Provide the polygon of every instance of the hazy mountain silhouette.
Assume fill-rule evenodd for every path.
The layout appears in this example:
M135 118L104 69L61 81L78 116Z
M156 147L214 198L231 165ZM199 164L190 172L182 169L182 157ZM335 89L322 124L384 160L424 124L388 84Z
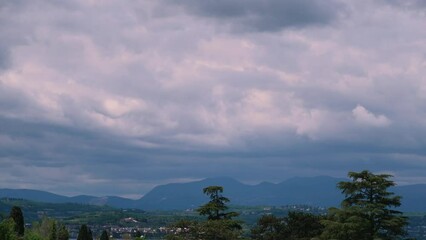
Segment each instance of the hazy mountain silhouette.
M263 205L276 206L294 204L305 204L315 206L321 206L325 207L338 206L344 197L336 186L338 182L346 180L324 176L318 177L300 177L292 178L277 184L273 183L265 182L255 185L244 184L232 178L225 177L217 178L210 178L198 181L183 183L173 183L157 186L140 199L134 200L114 196L98 197L83 195L72 197L68 197L42 191L23 189L0 189L0 197L20 198L35 201L55 203L77 203L99 205L107 205L119 208L137 208L145 210L152 210L193 209L208 201L208 197L202 193L202 189L208 186L215 185L224 186L224 195L230 199L232 205L243 205L250 206ZM391 189L395 194L403 196L401 210L406 211L426 211L426 184L418 184L414 185L398 186Z
M190 183L177 183L158 186L151 191L138 201L138 206L148 210L153 209L180 209L195 208L208 201L207 197L203 195L202 190L204 187L212 185L219 185L224 187L224 196L228 197L233 205L247 205L251 206L258 205L277 205L300 204L306 204L325 207L338 205L343 198L336 186L337 182L341 181L342 179L327 177L315 177L313 178L293 178L278 184L264 182L257 185L247 185L230 178L212 178Z
M123 208L131 208L135 207L135 200L128 199L119 197L98 197L85 195L81 195L72 197L63 196L44 191L37 190L23 189L0 189L0 198L11 198L24 199L33 201L53 203L75 203L97 205L109 205L114 207Z

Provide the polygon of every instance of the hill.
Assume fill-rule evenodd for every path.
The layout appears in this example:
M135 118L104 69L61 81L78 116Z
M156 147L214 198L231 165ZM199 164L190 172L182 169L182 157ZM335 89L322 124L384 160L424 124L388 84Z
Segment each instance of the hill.
M247 185L230 178L212 178L190 183L177 183L158 186L151 191L138 201L138 207L148 210L161 209L159 210L180 209L188 209L195 208L208 201L207 197L203 195L202 190L204 187L212 185L219 185L224 187L224 195L231 199L231 204L236 205L251 206L262 205L277 206L281 205L302 204L327 207L338 205L343 198L335 186L340 179L328 177L316 177L314 178L293 178L278 184L269 183L265 182L257 185Z
M107 205L118 208L136 208L146 210L171 210L194 209L209 200L202 192L202 189L207 186L216 185L224 186L224 195L231 199L231 205L250 206L279 206L297 204L325 207L338 206L344 197L336 187L337 183L345 179L334 178L325 176L320 177L292 178L280 183L271 183L265 182L255 185L250 185L242 183L234 179L225 177L219 178L210 178L199 181L184 183L173 183L157 186L140 199L134 200L114 196L100 197L88 196L84 195L72 197L68 197L42 191L23 189L0 189L0 198L4 197L19 198L35 201L55 203L73 203L97 205ZM418 185L397 186L392 189L396 194L403 196L401 210L413 212L416 211L426 212L426 184L416 184Z
M106 205L119 208L133 208L136 206L136 202L134 200L118 197L113 196L99 197L84 195L70 197L59 195L44 191L37 190L23 189L0 189L0 198L9 198L24 199L32 201L40 202L53 203L73 203L95 205L101 206Z

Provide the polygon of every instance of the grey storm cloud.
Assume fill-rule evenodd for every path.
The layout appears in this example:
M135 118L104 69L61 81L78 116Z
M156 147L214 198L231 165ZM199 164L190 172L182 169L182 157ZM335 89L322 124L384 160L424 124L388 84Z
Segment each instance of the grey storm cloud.
M7 48L4 48L0 47L0 69L5 69L9 66L10 62L10 60L9 53Z
M343 2L334 0L330 1L292 0L272 0L262 1L250 0L246 1L242 0L230 1L222 0L218 1L210 0L205 1L187 0L182 1L168 1L169 3L182 6L190 12L199 16L211 18L219 20L225 24L229 23L235 26L236 30L249 31L278 31L285 28L300 28L308 26L319 26L329 24L341 16L346 10Z
M63 2L39 0L1 2L0 52L0 187L36 188L65 194L124 195L139 195L162 183L186 181L214 176L231 176L247 182L280 181L288 177L320 175L345 176L347 171L365 169L395 174L399 182L425 182L424 165L426 158L425 95L426 91L424 15L416 14L394 1L245 1L83 1Z
M426 7L426 2L421 0L384 0L387 3L400 7L404 7L410 9L421 9Z

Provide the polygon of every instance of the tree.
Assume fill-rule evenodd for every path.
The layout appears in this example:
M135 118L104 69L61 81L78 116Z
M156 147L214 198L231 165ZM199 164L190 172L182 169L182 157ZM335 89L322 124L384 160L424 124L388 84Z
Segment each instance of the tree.
M309 240L320 235L324 226L320 223L321 217L312 214L300 212L289 212L287 217L281 218L276 217L272 215L266 215L261 217L258 221L256 226L251 231L253 239L262 240L278 240L282 239L303 240Z
M348 175L351 181L345 182L340 182L338 185L345 197L341 205L341 209L335 208L330 209L328 219L324 221L325 229L322 237L326 239L342 239L351 240L349 239L363 240L382 239L384 240L397 239L405 235L404 227L407 223L407 221L400 211L394 210L401 205L401 196L394 196L394 192L389 192L388 188L395 186L394 182L388 179L393 176L386 174L374 174L366 170L359 172L349 172Z
M109 238L108 234L106 230L103 230L101 236L100 235L100 240L109 240Z
M56 221L53 219L47 217L43 217L41 221L33 223L33 225L30 231L34 234L38 235L44 239L51 240L56 240L57 238L57 228Z
M198 227L199 223L195 221L185 220L187 219L182 219L172 224L171 228L174 229L174 233L166 235L166 239L169 240L190 240L197 239L196 232L198 231Z
M24 236L24 240L45 240L47 239L43 237L38 233L34 231L30 230L28 231L26 231Z
M320 235L324 227L321 223L321 217L313 214L300 212L289 212L288 216L283 219L286 225L284 229L284 235L286 239L309 240Z
M93 240L92 232L91 231L89 227L86 226L88 225L83 224L80 228L78 235L77 240Z
M64 225L60 225L59 229L58 227L57 240L69 240L69 233L67 229Z
M49 234L49 238L47 239L52 240L57 240L57 235L56 222L54 221L52 221L51 226L50 232Z
M198 228L196 232L196 239L211 240L235 240L241 238L241 225L237 221L229 219L223 219L221 220L209 220L202 222L198 223Z
M14 229L16 234L19 236L23 236L25 231L24 224L24 219L23 214L21 208L17 206L13 206L10 213L10 217L15 223Z
M0 223L0 239L3 240L17 240L17 237L15 231L15 222L11 219L6 219L1 222Z
M210 186L203 189L203 193L210 197L210 201L204 205L203 205L196 210L201 215L207 215L208 220L213 220L230 219L233 217L238 216L238 214L234 212L224 212L229 208L225 204L231 201L222 195L223 191L223 186Z
M88 235L89 239L88 237L89 240L93 240L93 234L91 229L89 227L88 230Z
M233 240L241 238L241 228L240 222L232 219L234 217L239 215L235 212L225 212L229 207L225 204L231 201L222 195L223 191L223 187L219 186L210 186L203 189L203 193L210 197L210 201L197 209L200 215L207 216L207 221L198 222L194 221L181 220L173 226L175 233L167 235L165 239L172 240Z
M251 235L252 239L261 240L278 240L282 239L281 236L283 233L284 228L283 219L277 217L273 215L265 215L258 219L256 226L251 230Z

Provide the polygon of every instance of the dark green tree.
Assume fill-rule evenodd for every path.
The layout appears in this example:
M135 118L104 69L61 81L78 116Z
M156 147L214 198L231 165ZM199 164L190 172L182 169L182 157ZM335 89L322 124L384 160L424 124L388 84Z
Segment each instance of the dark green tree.
M91 229L89 227L88 230L88 236L90 240L93 240L93 233Z
M88 225L83 224L80 228L78 235L77 240L93 240L92 232L91 231L89 227L86 226Z
M403 217L401 212L394 209L401 205L401 198L388 190L390 187L395 186L394 182L389 179L393 176L386 174L374 174L366 170L359 172L349 172L348 176L352 180L345 182L339 182L338 187L345 196L340 209L336 208L329 209L329 218L324 221L325 229L322 238L327 239L364 240L381 239L385 240L398 239L406 234L404 228L407 223L407 219Z
M363 240L368 239L363 229L367 228L368 221L358 214L362 210L355 207L351 208L342 209L336 208L330 208L327 215L327 218L322 221L325 227L325 228L321 236L322 239L326 240L330 239L341 240Z
M260 218L259 218L255 227L251 229L251 235L252 239L261 240L278 240L282 239L282 237L284 229L284 224L283 222L284 220L273 215L265 215Z
M23 214L21 208L17 206L13 206L10 213L10 217L15 223L14 229L16 234L19 236L23 236L25 231L24 224L24 219Z
M49 235L49 240L57 240L57 233L56 222L54 221L51 222L51 227Z
M285 227L283 232L285 239L309 240L315 237L319 237L322 232L324 227L321 223L321 217L313 214L301 212L289 212L288 216L284 218Z
M235 212L225 212L228 208L227 203L231 201L222 195L223 191L223 186L210 186L203 189L203 193L210 197L210 201L203 205L198 208L197 211L201 215L207 216L208 220L213 220L230 219L239 215Z
M106 230L103 230L101 236L100 235L100 240L109 240L109 238L108 234Z
M57 238L57 240L69 240L69 233L67 229L64 225L60 225L58 229Z
M233 240L240 239L242 234L241 229L241 225L237 221L229 219L223 219L221 220L209 220L199 223L196 233L196 239L211 240Z
M276 217L272 215L266 215L262 217L258 220L257 225L251 230L252 238L259 240L278 240L282 239L301 240L309 240L320 235L324 226L321 223L321 217L312 214L300 212L289 212L287 217L281 218Z
M231 201L222 195L223 191L223 187L219 186L210 186L203 189L203 192L210 197L210 201L197 209L200 215L207 216L207 221L203 221L199 222L193 221L182 220L173 226L176 232L167 236L166 239L171 240L233 240L241 238L242 228L240 222L232 219L234 217L239 215L235 212L227 212L228 208L227 203Z

